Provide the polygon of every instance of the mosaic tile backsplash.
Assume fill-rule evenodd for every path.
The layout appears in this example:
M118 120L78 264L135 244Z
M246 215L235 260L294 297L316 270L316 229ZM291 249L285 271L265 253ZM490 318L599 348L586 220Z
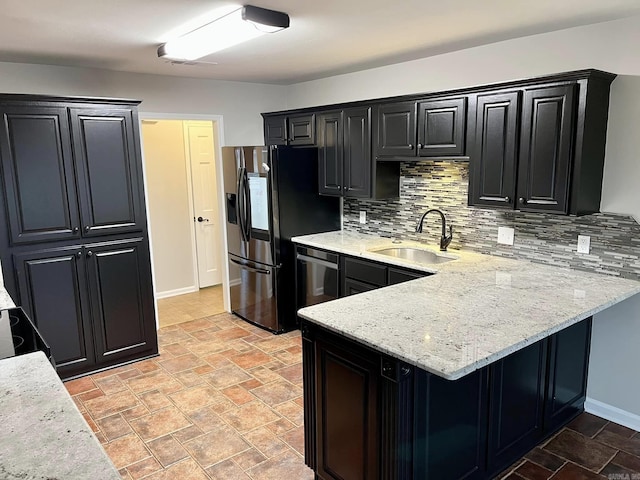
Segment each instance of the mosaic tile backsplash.
M440 218L432 213L425 219L423 233L415 234L415 226L421 215L429 208L437 208L443 211L454 230L451 248L463 248L494 255L525 259L536 262L614 275L640 280L640 226L632 216L606 213L601 213L580 217L484 209L467 206L468 179L469 171L467 162L439 161L401 163L400 199L378 201L349 199L344 199L344 229L388 237L415 240L437 246L441 232ZM514 246L496 244L498 225L515 228ZM591 236L591 254L577 254L576 247L578 234ZM367 210L367 224L359 224L359 210Z

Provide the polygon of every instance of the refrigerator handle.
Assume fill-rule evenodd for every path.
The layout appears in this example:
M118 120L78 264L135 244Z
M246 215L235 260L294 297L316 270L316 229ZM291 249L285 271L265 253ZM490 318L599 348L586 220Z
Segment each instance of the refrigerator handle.
M243 195L243 189L244 167L239 167L237 175L237 201L238 205L237 212L238 223L240 228L241 236L242 241L249 241L246 237L246 231L244 221L244 208L245 210Z
M251 237L251 202L248 178L247 179L246 169L244 169L243 182L244 195L245 195L243 202L245 206L245 215L244 219L245 225L245 232L246 240L249 241Z

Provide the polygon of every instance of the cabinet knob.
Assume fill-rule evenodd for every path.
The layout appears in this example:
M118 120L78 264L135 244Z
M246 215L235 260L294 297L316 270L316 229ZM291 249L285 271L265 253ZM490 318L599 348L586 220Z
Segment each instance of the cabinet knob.
M89 257L93 256L93 253L90 249L87 253L87 257Z
M419 150L423 148L423 145L420 143L417 144L417 149Z
M526 205L527 204L527 200L523 197L520 197L519 199L519 203L523 205Z
M75 227L73 227L72 232L74 233L78 233L79 229L77 226Z
M507 195L504 199L505 202L507 203L511 203L511 198L508 196Z
M90 228L88 225L84 227L84 231L87 232L91 231L90 230Z
M82 252L80 251L78 251L76 255L80 258L82 256Z
M413 149L413 144L408 144L409 149Z

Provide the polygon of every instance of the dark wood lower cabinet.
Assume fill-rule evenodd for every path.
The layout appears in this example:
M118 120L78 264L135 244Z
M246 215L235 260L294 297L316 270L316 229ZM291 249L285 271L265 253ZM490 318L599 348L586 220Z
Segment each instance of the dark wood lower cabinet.
M553 434L583 410L592 319L587 319L455 381L449 381L402 362L306 321L302 321L305 422L305 462L316 472L316 478L326 480L402 479L431 480L486 479L492 478L545 438Z
M135 355L155 348L156 340L156 333L151 286L150 260L142 238L118 242L114 242L86 247L88 282L91 297L92 317L95 330L96 350L97 361L103 364L109 364L128 359Z
M157 342L148 247L141 237L127 240L43 249L14 255L14 265L16 270L20 303L49 344L60 376L67 378L101 368L157 353Z

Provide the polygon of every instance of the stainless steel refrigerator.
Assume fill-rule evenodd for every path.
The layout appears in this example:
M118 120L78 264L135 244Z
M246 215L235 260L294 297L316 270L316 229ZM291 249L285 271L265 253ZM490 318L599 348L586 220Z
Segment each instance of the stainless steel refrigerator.
M340 207L339 198L318 195L318 152L316 148L250 146L250 147L223 147L223 163L231 307L233 312L247 321L276 333L287 331L296 327L295 295L295 252L290 239L294 236L340 229Z

